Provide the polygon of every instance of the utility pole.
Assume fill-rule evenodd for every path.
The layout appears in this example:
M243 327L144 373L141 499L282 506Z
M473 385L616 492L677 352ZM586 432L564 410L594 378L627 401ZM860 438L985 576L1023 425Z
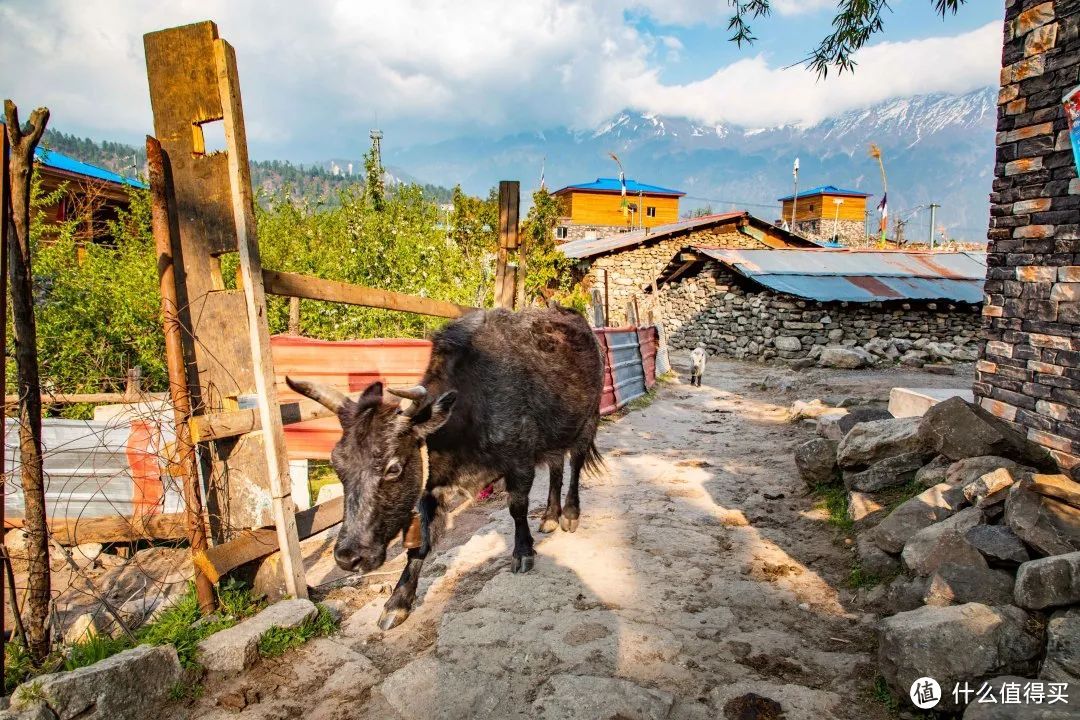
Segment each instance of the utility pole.
M936 211L941 206L935 203L931 203L929 207L930 211L929 240L929 247L932 251L935 246L935 241Z
M796 233L795 223L797 202L798 198L798 184L799 160L797 156L793 165L793 172L794 188L792 208L791 219L791 232Z

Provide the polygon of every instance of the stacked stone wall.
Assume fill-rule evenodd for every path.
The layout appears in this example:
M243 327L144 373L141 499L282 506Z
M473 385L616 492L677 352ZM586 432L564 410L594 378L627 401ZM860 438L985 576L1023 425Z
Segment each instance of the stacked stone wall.
M688 350L702 344L711 355L764 360L792 360L808 357L823 346L862 347L887 340L896 340L905 348L920 348L930 343L955 345L949 354L955 359L972 361L976 358L982 322L979 306L953 302L858 303L818 302L772 292L711 262L699 274L665 285L660 292L660 305L669 345L673 348Z
M1050 449L1061 466L1080 477L1080 189L1061 97L1080 82L1080 3L1076 0L1045 2L1007 0L1003 60L998 111L997 158L992 196L985 312L988 324L985 352L977 367L975 394L985 408L1022 430L1030 439Z

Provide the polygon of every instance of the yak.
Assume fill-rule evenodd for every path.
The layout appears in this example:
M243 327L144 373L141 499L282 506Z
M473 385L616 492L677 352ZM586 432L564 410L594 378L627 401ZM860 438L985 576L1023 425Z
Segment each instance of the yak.
M387 390L402 399L397 405L384 401L384 385L376 381L354 401L335 389L286 377L289 387L335 411L344 432L331 454L331 463L344 486L344 517L334 550L336 562L344 570L368 572L385 563L388 544L396 537L420 534L417 542L407 543L407 564L380 617L379 626L386 631L397 626L410 615L423 562L435 542L435 520L442 511L441 502L452 488L474 494L500 477L504 479L515 529L510 571L523 574L533 568L535 551L527 520L529 494L537 465L549 467L549 499L539 527L541 532L576 531L580 519L579 480L582 470L595 470L602 462L595 443L603 381L603 362L599 344L584 318L578 312L555 305L546 309L472 311L433 334L430 362L417 387ZM564 459L569 455L570 475L565 502L561 503Z

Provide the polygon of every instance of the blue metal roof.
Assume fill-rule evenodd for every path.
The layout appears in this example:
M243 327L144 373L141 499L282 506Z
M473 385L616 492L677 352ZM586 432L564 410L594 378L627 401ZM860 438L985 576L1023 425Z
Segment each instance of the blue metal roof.
M97 180L144 189L149 188L146 184L136 179L125 177L112 171L79 161L55 150L39 147L35 150L35 159L44 166L65 172L79 175Z
M866 198L873 195L856 190L845 189L830 185L824 185L797 192L800 199L825 194L831 195ZM794 194L779 198L778 201L786 201L793 200L796 196Z
M730 269L774 291L822 302L836 301L859 302L917 300L947 300L981 304L986 273L986 255L978 253L884 252L837 250L735 250L695 247L696 251L722 263Z
M595 182L570 185L558 190L554 194L572 190L603 192L621 192L621 184L618 178L597 178ZM686 195L683 191L646 184L627 179L625 182L628 195L646 194L680 196Z

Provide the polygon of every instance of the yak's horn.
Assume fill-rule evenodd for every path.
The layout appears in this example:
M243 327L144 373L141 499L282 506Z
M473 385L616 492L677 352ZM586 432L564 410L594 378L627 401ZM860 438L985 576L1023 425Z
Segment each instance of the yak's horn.
M390 393L402 398L399 408L402 413L407 416L412 416L420 407L427 395L427 391L425 387L421 385L405 388L388 388Z
M286 383L291 389L317 402L336 413L340 411L348 398L343 393L324 384L300 380L295 380L286 376Z

